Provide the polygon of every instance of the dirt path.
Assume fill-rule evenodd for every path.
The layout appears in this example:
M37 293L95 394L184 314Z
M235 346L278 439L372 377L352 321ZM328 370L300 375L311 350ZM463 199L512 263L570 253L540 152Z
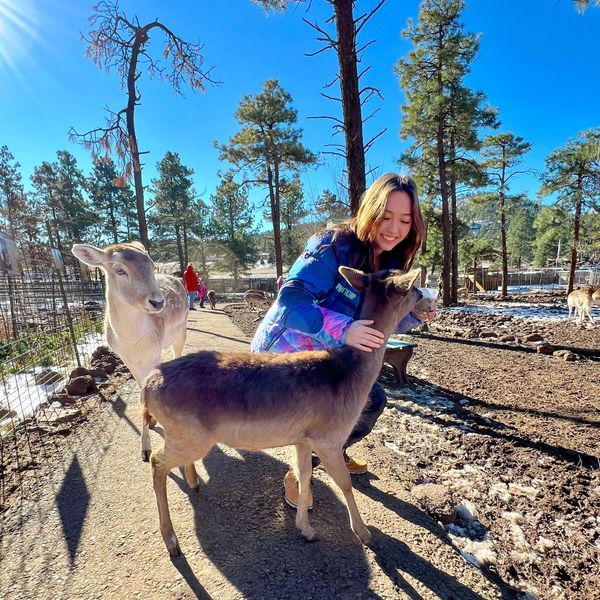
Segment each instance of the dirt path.
M129 379L112 402L102 403L99 413L69 439L68 449L59 456L52 472L35 483L29 498L3 514L0 547L0 596L13 599L104 598L216 598L220 599L265 598L412 598L509 598L515 595L504 587L502 591L479 570L468 564L449 543L441 528L415 505L391 461L397 460L387 447L367 441L356 447L355 455L370 458L371 474L355 478L357 505L374 534L375 548L363 549L351 531L340 493L330 487L327 473L316 471L314 481L315 507L311 521L322 539L309 545L295 530L294 511L283 504L281 482L286 469L287 449L256 453L240 452L223 447L216 448L197 466L202 480L200 494L190 495L180 472L173 471L168 485L171 513L184 555L171 561L160 536L149 466L139 461L139 425L136 384ZM242 350L248 347L247 337L219 310L190 312L187 352L199 349ZM151 435L154 446L160 444L159 429Z

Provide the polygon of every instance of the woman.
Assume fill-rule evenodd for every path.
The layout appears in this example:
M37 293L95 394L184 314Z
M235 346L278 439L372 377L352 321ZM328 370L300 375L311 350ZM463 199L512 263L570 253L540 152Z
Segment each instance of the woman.
M255 335L251 346L253 351L290 352L304 350L315 350L347 345L369 353L384 342L383 334L371 326L374 321L358 319L362 306L362 294L353 289L338 272L338 267L343 265L371 272L390 268L409 269L421 244L424 228L416 187L411 177L387 174L377 179L365 193L356 216L347 223L338 228L317 234L310 238L303 253L292 266L275 302L265 316ZM386 403L386 396L381 387L375 382L364 411L346 443L345 448L364 438L373 428ZM284 479L286 503L297 507L298 487L294 473L290 468ZM406 332L432 316L411 313L398 325L397 332ZM367 463L349 457L343 450L349 472L355 474L367 472Z

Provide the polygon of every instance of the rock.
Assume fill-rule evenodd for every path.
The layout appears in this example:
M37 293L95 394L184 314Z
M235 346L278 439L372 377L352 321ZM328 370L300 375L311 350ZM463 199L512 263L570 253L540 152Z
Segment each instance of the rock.
M105 379L109 376L105 369L100 367L99 367L94 368L89 370L89 375L95 378Z
M100 368L104 370L108 374L112 374L118 366L120 362L115 356L108 354L91 362L94 368Z
M538 333L532 333L525 336L524 339L525 342L533 342L544 341L544 338Z
M59 373L50 369L45 369L40 372L34 374L34 380L37 385L49 385L58 381L62 378Z
M59 392L55 393L48 397L47 401L51 404L57 402L62 406L72 404L75 402L75 399L69 395L65 388Z
M84 375L73 379L67 384L66 389L67 393L71 396L77 396L85 394L90 391L94 391L97 389L95 383L93 379L90 375Z
M88 375L89 375L89 371L87 368L83 367L77 367L71 371L70 376L69 374L69 379L73 379L81 376Z
M7 418L11 418L16 416L18 414L14 411L6 408L0 407L0 420Z
M418 485L412 488L411 493L424 510L435 519L445 525L449 524L455 521L456 517L456 512L451 493L447 487L439 484L427 483Z
M481 338L493 338L498 337L496 333L492 331L482 331L479 336Z
M516 340L515 336L511 334L507 334L499 338L499 341L504 342L513 342Z
M539 344L536 349L538 353L547 355L551 355L555 352L555 347L552 345L548 343L544 342L544 343Z

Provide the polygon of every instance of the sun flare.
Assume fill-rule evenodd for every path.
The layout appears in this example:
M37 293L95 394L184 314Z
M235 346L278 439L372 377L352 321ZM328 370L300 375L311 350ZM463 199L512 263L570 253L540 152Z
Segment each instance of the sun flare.
M6 69L15 70L20 60L27 55L32 44L40 34L37 27L38 13L35 0L0 0L0 71Z

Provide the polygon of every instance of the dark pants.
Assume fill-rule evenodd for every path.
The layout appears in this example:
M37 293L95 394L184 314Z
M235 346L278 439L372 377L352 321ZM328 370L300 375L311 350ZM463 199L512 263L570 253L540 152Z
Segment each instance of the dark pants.
M375 382L369 394L368 400L356 424L344 446L344 451L350 446L355 444L368 435L374 427L377 420L383 411L386 405L387 399L385 392L379 384ZM313 463L313 468L319 465L320 461L317 455L313 453L312 459Z

